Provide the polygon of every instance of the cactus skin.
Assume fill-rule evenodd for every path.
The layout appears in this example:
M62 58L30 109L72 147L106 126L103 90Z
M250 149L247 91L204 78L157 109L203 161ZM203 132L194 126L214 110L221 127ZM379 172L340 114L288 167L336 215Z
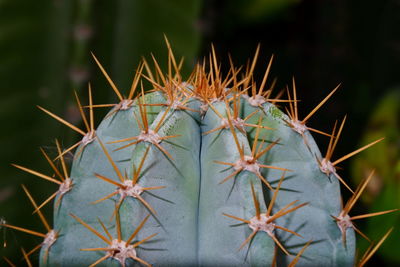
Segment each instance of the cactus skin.
M72 190L55 199L54 228L58 235L52 246L42 246L39 266L83 266L92 264L102 266L131 266L153 264L157 266L282 266L353 266L355 251L355 235L353 227L346 228L344 235L335 220L342 212L339 180L332 174L328 175L320 170L321 153L309 131L300 134L287 123L292 119L269 101L253 102L239 90L235 73L227 80L233 81L232 90L220 77L214 60L209 74L199 66L186 84L178 74L165 76L158 70L163 86L153 79L152 84L159 90L136 97L129 106L116 105L103 120L96 130L93 141L78 147L69 176L73 183ZM140 191L128 191L130 183L136 182ZM255 229L254 225L264 217L269 221ZM179 70L170 50L170 65ZM146 140L143 130L152 137ZM251 73L243 80L250 80ZM253 161L246 156L253 156ZM152 79L150 74L145 78Z
M285 224L287 228L295 230L301 226L300 232L304 239L291 238L284 244L289 247L304 244L304 240L322 241L317 245L309 246L296 266L309 266L317 263L322 266L353 266L355 250L355 237L353 229L347 229L346 236L346 249L343 245L342 235L338 229L336 222L331 220L331 214L340 214L340 189L339 182L333 175L329 177L320 171L316 157L321 158L321 154L308 130L305 134L310 150L305 144L302 137L288 126L284 121L288 121L288 117L273 105L269 103L264 103L262 108L263 112L261 116L265 118L266 124L275 129L274 131L266 131L267 140L273 140L280 138L280 146L273 147L269 153L265 155L263 161L270 165L277 165L294 170L284 184L285 190L279 193L276 203L277 206L283 206L292 201L299 199L303 202L308 202L307 206L287 217L277 219L281 224ZM244 117L255 110L250 105L244 104ZM278 261L283 265L288 263L292 260L281 254ZM276 170L267 170L266 177L275 177L279 175ZM300 198L296 192L302 194ZM285 234L284 239L289 236Z
M137 249L138 256L148 262L159 266L218 265L241 266L271 266L274 256L276 243L264 232L257 233L251 244L238 251L239 247L252 231L247 225L231 227L236 221L221 215L225 213L248 219L256 214L249 184L253 184L260 204L261 212L265 212L273 193L265 188L265 202L261 181L253 172L243 171L223 184L218 184L232 171L213 161L234 162L240 157L230 130L226 129L205 135L201 134L220 126L221 120L212 109L208 110L202 119L198 113L184 110L155 107L151 113L148 109L150 128L154 129L167 110L165 120L158 133L162 136L180 135L159 144L170 153L171 159L153 145L144 142L113 152L123 143L107 144L110 142L138 135L140 130L133 114L139 115L138 100L129 110L120 110L103 121L96 131L97 139L87 145L73 163L71 177L75 183L72 191L65 195L60 206L55 213L55 229L60 231L60 237L50 249L45 262L42 249L41 266L78 266L89 265L103 256L105 252L80 251L80 249L105 247L104 242L69 215L75 215L104 235L97 218L102 220L113 237L117 236L115 220L109 220L114 211L118 196L95 204L91 203L113 192L116 187L95 177L95 172L118 181L117 175L97 140L103 143L121 173L126 172L130 178L133 173L133 167L139 165L147 147L151 146L143 165L143 175L138 179L142 187L167 186L153 193L159 198L144 193L143 197L155 211L138 234L138 241L154 233L159 233L152 243L145 246L156 250ZM263 124L276 130L260 130L260 134L268 143L280 138L279 144L262 156L262 163L292 170L284 179L273 209L281 208L291 201L308 202L308 205L277 219L276 223L299 233L303 238L277 230L277 235L284 247L288 248L292 254L297 253L307 241L312 240L317 244L312 244L306 249L296 266L308 266L316 263L328 266L352 266L355 248L354 232L351 228L347 229L346 249L344 246L341 233L331 216L340 213L340 187L337 179L329 178L320 171L315 156L320 157L320 153L310 134L306 133L310 149L306 145L302 137L285 124L286 116L270 103L264 103L262 109L251 120L256 125L259 116L263 116ZM126 238L132 233L149 212L137 199L128 198L123 201L119 211L122 236ZM246 136L238 130L234 130L247 155L250 151L255 132L254 128L248 127ZM281 170L264 169L261 174L276 188L276 182L282 174ZM146 104L166 103L166 99L157 92L146 95ZM242 97L242 119L256 110ZM278 251L277 261L279 265L289 264L292 258ZM224 101L212 104L220 113L226 114ZM201 102L193 97L188 102L191 108L198 110ZM120 266L119 262L114 259L108 259L101 263L105 266ZM135 264L133 260L126 260L127 265Z
M80 224L68 214L72 213L89 223L101 227L96 219L99 218L109 227L106 223L110 221L111 212L110 214L103 212L106 210L114 210L114 205L112 201L104 201L95 205L89 204L101 198L115 190L115 186L103 182L96 178L94 173L98 173L109 177L116 178L116 174L97 140L95 140L85 147L82 152L80 157L74 160L70 175L74 183L73 189L63 197L60 207L55 209L54 216L54 229L69 234L62 234L49 251L48 262L40 262L42 266L80 266L85 263L93 262L98 258L95 253L86 255L85 261L78 257L72 256L81 254L80 249L103 245L97 237L91 234ZM134 135L140 133L136 122L132 113L135 108L133 107L127 110L121 110L105 119L96 130L97 137L104 143L128 137L125 135ZM120 170L124 170L131 171L130 162L132 151L132 147L120 151L112 155ZM164 101L163 97L156 93L147 97L149 103ZM95 208L89 214L85 207ZM41 261L45 258L43 248L42 250ZM76 237L79 237L79 246L76 246ZM110 150L117 147L116 145L109 145ZM154 118L154 116L149 116L149 119Z
M254 207L250 189L250 183L255 184L258 199L263 199L261 184L257 176L250 172L244 171L238 174L237 177L222 184L219 184L230 172L223 170L227 167L213 162L216 160L228 162L235 162L239 157L230 129L224 129L220 134L216 133L203 136L201 160L202 170L199 210L199 265L204 266L220 265L235 266L245 265L246 249L237 250L251 232L250 228L245 225L236 227L229 227L233 221L221 214L228 213L243 218L249 219L255 215ZM264 234L257 234L250 249L247 264L257 266L263 265L267 262L272 262L274 247L273 241ZM219 126L221 120L210 108L203 120L204 125L201 131L206 132ZM244 135L237 133L239 141L245 145L245 152L249 151L248 141ZM224 115L225 103L216 103L216 109ZM261 202L261 209L265 211L265 203Z

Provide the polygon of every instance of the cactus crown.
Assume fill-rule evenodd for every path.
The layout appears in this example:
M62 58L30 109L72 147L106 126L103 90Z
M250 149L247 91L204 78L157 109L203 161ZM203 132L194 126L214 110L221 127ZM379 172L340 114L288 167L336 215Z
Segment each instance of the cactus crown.
M54 172L49 175L18 165L13 166L57 185L57 191L38 206L27 189L23 187L47 231L43 233L25 229L2 221L0 225L44 238L42 243L24 255L28 265L30 255L41 247L40 266L94 266L171 265L175 266L202 265L308 266L312 265L349 266L354 265L355 245L355 231L368 239L354 224L354 220L396 211L392 210L365 215L349 216L350 211L370 180L372 173L354 192L335 169L339 163L382 140L377 140L331 163L332 156L344 126L345 118L338 129L336 122L330 134L309 127L305 124L335 92L339 85L302 120L298 116L298 100L294 78L291 92L287 89L288 99L282 99L282 92L272 99L275 81L266 89L273 56L270 60L261 84L257 86L253 79L259 48L252 62L244 72L232 64L228 74L223 76L213 47L208 63L198 64L188 79L184 80L179 73L183 63L176 61L168 41L168 71L164 73L153 56L154 73L145 59L136 71L128 97L123 96L97 58L93 57L119 99L117 104L93 105L91 86L88 90L89 105L83 107L76 93L76 101L86 130L82 130L44 108L38 108L83 136L81 141L64 150L56 140L58 155L54 160L41 148L42 153ZM326 156L322 156L310 132L330 137ZM54 227L50 228L40 209L54 200ZM113 107L96 129L94 125L94 108ZM341 206L340 183L354 194L345 206ZM363 266L388 235L390 230L376 246L368 251L357 264ZM64 157L76 148L73 165L69 173ZM276 107L277 103L287 105L287 116ZM150 82L152 89L144 92L144 81ZM87 109L90 115L88 120L85 114ZM4 258L11 265L11 260Z

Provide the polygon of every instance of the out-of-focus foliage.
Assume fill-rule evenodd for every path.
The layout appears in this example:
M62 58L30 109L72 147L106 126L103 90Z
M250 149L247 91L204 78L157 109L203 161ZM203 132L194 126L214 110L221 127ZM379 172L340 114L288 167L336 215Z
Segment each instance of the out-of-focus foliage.
M27 220L33 209L20 187L23 182L29 189L38 203L44 201L56 188L46 182L10 167L10 163L16 163L41 172L52 175L38 148L43 147L52 156L56 156L54 138L60 138L66 147L76 140L77 136L36 108L35 105L41 105L76 125L80 125L80 115L72 101L74 89L79 91L86 90L88 80L92 82L93 92L96 103L115 102L115 96L90 56L90 51L94 52L122 91L128 90L136 68L142 56L150 57L153 52L160 61L160 66L166 66L166 48L163 34L168 37L178 58L185 54L184 73L191 69L199 49L200 39L197 23L201 9L201 0L170 0L118 0L114 1L102 0L44 0L39 2L19 0L2 0L0 4L0 120L1 124L0 143L1 150L0 157L0 218L4 218L8 223L34 230L41 231L42 227L39 220L33 216L31 220ZM0 257L6 254L19 253L15 248L23 245L28 249L41 240L8 229L5 236L8 243L7 249L0 250ZM51 215L47 212L52 209L50 204L44 211L51 222ZM0 241L4 238L1 232Z
M40 202L49 194L49 188L36 179L20 172L11 167L9 163L21 163L33 168L44 171L45 162L39 156L38 145L51 145L59 129L59 125L43 120L43 115L38 112L34 104L45 104L59 114L65 107L64 98L71 93L64 90L66 77L65 69L69 58L66 53L68 47L69 17L72 6L70 1L42 1L39 5L36 1L0 1L0 106L0 119L1 123L0 144L1 149L0 158L0 216L10 223L18 224L29 229L42 229L36 226L36 218L27 221L26 216L32 213L32 208L29 204L29 200L23 195L20 184L25 183L36 192L41 191L40 195L34 194ZM11 251L15 250L16 233L8 230L6 236Z
M302 0L235 0L231 2L233 2L234 8L238 17L245 21L249 22L266 19L266 18L271 19L275 18L280 15L284 14L284 11L293 6Z
M375 169L375 174L366 189L361 199L369 208L370 213L384 210L390 208L400 208L400 100L400 88L395 88L387 93L378 103L372 114L360 143L370 142L376 138L384 136L385 140L380 146L376 146L373 150L368 150L354 159L352 165L352 172L353 182L357 184L366 177L369 172ZM369 219L365 230L366 234L373 240L375 240L384 233L385 230L394 225L400 225L400 215L398 211L397 213L374 217ZM390 238L387 239L378 253L391 260L400 263L400 256L398 252L398 243L400 239L400 229L395 228ZM366 245L364 240L360 239L358 243Z
M110 57L113 77L122 90L129 90L135 69L139 63L140 58L143 56L151 60L150 53L153 53L162 67L166 67L167 50L166 50L163 34L167 36L173 47L174 52L177 58L184 56L185 60L183 71L184 75L191 71L197 58L198 50L200 43L200 37L197 23L200 13L201 1L197 0L193 1L179 0L166 1L162 0L121 0L116 4L106 4L108 5L116 7L114 21L113 19L114 27L112 32L98 32L99 38L106 39L105 41L111 43L111 49L103 50L105 49L95 51L101 58Z

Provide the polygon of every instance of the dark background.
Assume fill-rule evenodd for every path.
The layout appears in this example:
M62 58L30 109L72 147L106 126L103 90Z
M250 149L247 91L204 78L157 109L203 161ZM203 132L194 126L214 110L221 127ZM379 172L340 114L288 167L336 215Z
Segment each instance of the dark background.
M338 158L379 137L386 136L385 141L360 155L357 160L343 162L341 174L354 189L373 167L378 170L366 193L351 214L358 214L400 207L400 165L399 161L400 141L400 92L400 0L369 1L353 0L235 0L231 1L203 0L115 0L49 0L37 1L5 0L0 2L0 139L0 217L12 224L43 232L43 227L35 216L31 216L32 208L19 185L25 183L39 203L48 197L57 187L11 167L9 163L16 163L46 173L50 172L37 147L44 147L49 154L56 155L54 138L59 138L66 148L79 137L37 109L35 105L40 105L78 125L82 126L73 101L73 89L78 91L85 103L87 82L92 82L95 103L114 103L116 98L90 56L90 51L94 52L123 93L129 89L133 73L142 55L149 59L151 51L165 67L166 51L163 34L167 35L177 56L185 56L184 73L188 74L196 61L209 54L211 42L215 47L225 73L229 69L228 52L237 66L244 65L253 57L257 44L261 44L261 51L256 70L256 81L260 82L270 56L275 55L271 76L278 78L277 91L284 88L295 76L300 100L300 118L304 116L340 82L342 87L333 97L308 123L311 127L330 132L335 120L348 114L348 121L334 155ZM369 263L389 266L399 264L400 230L396 229ZM23 245L27 250L40 241L36 238L8 230L0 229L0 241L7 240L8 246L0 250L0 255L16 259L17 247ZM383 219L367 219L357 225L374 240L379 239L389 227L400 223L398 212L392 215L383 215ZM322 152L326 150L328 139L315 136ZM367 244L361 241L359 245L360 253L365 251ZM46 217L51 219L51 206L45 208ZM105 112L99 111L95 113L98 122ZM348 192L343 192L345 199L349 197Z

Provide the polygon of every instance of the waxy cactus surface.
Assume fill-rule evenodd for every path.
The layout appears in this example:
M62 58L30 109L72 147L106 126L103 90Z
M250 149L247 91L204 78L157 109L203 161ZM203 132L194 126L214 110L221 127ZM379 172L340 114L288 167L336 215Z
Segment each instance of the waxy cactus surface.
M89 104L85 106L76 98L87 132L80 129L42 107L43 111L81 134L84 138L70 149L62 150L57 141L58 155L55 162L42 150L56 176L47 175L18 165L14 166L58 185L58 190L41 205L37 205L28 190L24 188L34 207L47 229L47 233L39 233L3 223L4 226L43 237L44 241L32 251L24 255L26 259L34 251L41 247L40 266L132 266L137 265L178 266L352 266L355 262L355 230L359 232L348 213L364 189L369 179L354 192L337 172L335 165L379 141L367 145L335 161L330 161L344 125L335 123L333 132L329 134L307 127L306 122L330 97L336 89L302 120L298 118L298 101L294 81L287 99L271 98L272 87L266 91L267 78L271 65L271 59L261 85L257 87L251 80L257 56L244 74L233 66L227 76L223 78L213 50L208 66L198 65L186 81L179 74L179 67L169 47L169 68L167 73L163 73L154 59L155 73L151 72L146 60L138 67L128 98L122 95L97 59L94 58L121 102L113 105L93 105L92 90L89 85ZM309 131L325 135L329 144L327 154L323 156ZM54 199L54 224L51 228L39 209ZM94 126L94 110L99 107L113 107L98 127ZM340 185L355 194L345 206L341 203ZM70 172L63 157L76 148ZM277 108L277 104L287 105L287 115ZM147 94L143 89L149 81L152 88ZM371 255L367 254L359 263L363 264Z

